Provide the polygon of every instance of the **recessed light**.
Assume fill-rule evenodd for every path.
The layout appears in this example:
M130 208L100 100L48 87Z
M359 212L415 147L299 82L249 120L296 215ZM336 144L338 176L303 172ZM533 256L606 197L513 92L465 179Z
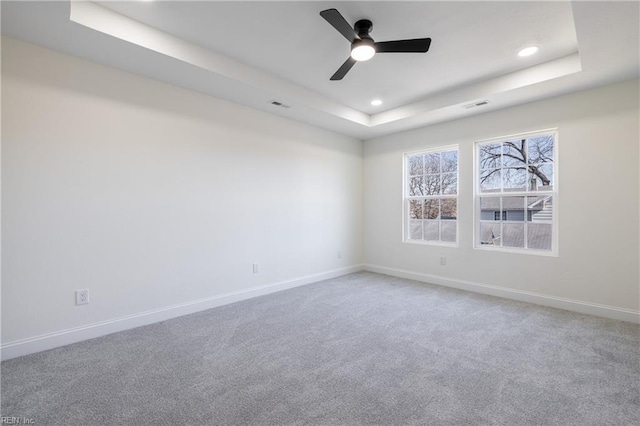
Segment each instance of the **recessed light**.
M375 99L371 101L371 105L374 106L380 106L382 104L382 100L378 99Z
M532 46L521 49L518 53L519 56L522 57L530 56L536 53L539 49L537 46Z

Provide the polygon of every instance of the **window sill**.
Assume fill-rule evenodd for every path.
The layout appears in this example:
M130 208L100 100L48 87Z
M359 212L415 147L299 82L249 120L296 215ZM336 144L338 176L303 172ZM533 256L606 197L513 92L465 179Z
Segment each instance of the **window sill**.
M451 248L458 248L458 243L456 242L447 242L435 241L415 240L406 240L406 239L401 242L414 245L429 246L447 247Z
M480 245L482 246L475 245L473 250L477 250L491 252L501 252L514 254L527 255L541 256L546 257L559 257L558 251L547 251L532 249L524 249L504 247L499 247L488 245Z

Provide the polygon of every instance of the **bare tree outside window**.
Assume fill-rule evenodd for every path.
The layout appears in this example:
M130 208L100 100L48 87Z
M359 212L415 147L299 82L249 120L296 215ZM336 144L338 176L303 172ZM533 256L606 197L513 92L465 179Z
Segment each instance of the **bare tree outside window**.
M476 201L480 213L478 221L479 246L496 246L510 248L549 251L553 250L553 224L554 220L553 201L556 195L554 184L554 168L556 137L555 133L549 133L511 138L500 141L481 142L477 143L477 187L479 191Z
M439 150L406 155L406 190L408 217L407 235L404 237L410 240L415 240L456 243L457 239L457 206L458 172L458 149Z
M554 135L552 134L506 141L499 143L488 143L480 146L480 187L483 192L495 192L501 189L505 191L540 190L551 190L553 185Z

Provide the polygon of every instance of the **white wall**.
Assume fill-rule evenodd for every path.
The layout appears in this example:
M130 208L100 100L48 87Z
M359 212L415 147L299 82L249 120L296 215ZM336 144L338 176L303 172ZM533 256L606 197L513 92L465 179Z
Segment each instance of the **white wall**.
M300 283L337 273L361 263L362 181L362 142L357 140L102 66L11 39L2 38L2 341L4 345L165 307L276 283ZM90 289L90 305L74 306L74 289ZM252 262L259 262L260 274L252 274ZM339 248L344 252L342 260L336 255Z
M639 134L638 82L632 81L480 115L365 142L364 209L365 213L364 236L365 262L370 269L465 288L545 303L544 298L528 297L529 293L549 297L546 302L569 300L619 309L622 317L627 313L638 318L639 290ZM475 140L556 127L559 133L559 200L553 202L559 213L559 257L540 256L473 250L473 144ZM448 248L402 243L402 166L403 152L451 144L460 144L459 248ZM439 266L440 256L447 256L447 266ZM566 304L562 307L575 308L582 304ZM500 287L496 292L483 285Z

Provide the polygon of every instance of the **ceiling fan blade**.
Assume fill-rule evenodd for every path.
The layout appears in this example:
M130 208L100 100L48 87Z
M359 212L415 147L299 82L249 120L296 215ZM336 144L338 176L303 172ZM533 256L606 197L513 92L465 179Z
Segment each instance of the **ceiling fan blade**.
M339 32L351 43L355 40L359 38L352 27L339 12L335 9L329 9L320 12L320 15L329 23Z
M334 75L329 79L333 81L337 80L341 80L354 65L357 61L355 60L351 57L349 57L343 64L334 74Z
M398 52L428 52L431 42L431 38L422 38L420 39L398 40L394 41L376 42L375 47L377 53Z

